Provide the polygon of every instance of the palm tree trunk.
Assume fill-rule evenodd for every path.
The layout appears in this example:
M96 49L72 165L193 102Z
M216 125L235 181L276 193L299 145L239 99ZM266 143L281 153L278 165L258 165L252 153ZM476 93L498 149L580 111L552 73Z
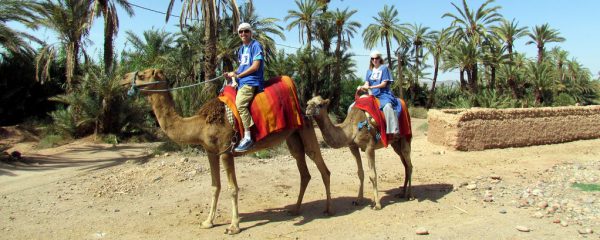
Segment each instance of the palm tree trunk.
M338 109L340 95L341 85L341 70L340 66L341 60L341 48L342 36L341 31L338 30L337 34L337 38L338 40L336 44L335 55L335 59L336 63L334 67L333 77L332 81L331 98L331 109L335 109L334 110Z
M475 94L478 92L478 82L477 84L478 76L478 64L476 63L472 66L471 73L471 77L470 82L471 92Z
M519 96L515 79L514 80L514 76L510 76L507 81L512 93L514 99L519 99Z
M206 45L204 53L205 57L204 69L205 75L205 81L212 79L216 76L217 44L218 33L217 30L216 14L213 10L215 6L214 5L214 1L205 1L202 7L203 14L204 18L205 30L205 39ZM204 93L211 97L211 98L216 96L218 89L218 82L210 82L204 89Z
M312 33L310 27L307 27L307 47L309 50L312 49Z
M404 62L400 55L400 51L398 51L398 57L397 55L398 63L397 69L398 75L398 79L400 88L399 93L399 98L404 99L403 94L403 86L404 78L403 74L402 69L404 65Z
M491 70L490 68L491 74L491 79L490 83L491 85L491 89L495 89L496 81L496 68L495 66L491 66Z
M387 58L387 62L390 69L393 69L391 56L390 41L388 36L386 34L386 41L385 39L386 44Z
M104 61L105 73L112 73L113 67L112 69L113 59L113 39L114 25L112 24L107 24L107 22L111 16L107 16L107 11L104 11L104 22L105 20L104 29Z
M461 90L464 91L466 90L467 82L465 80L464 74L466 70L467 72L466 68L461 68L459 72L459 76L460 82Z
M429 94L429 100L426 107L429 109L433 106L435 99L435 91L438 74L439 66L439 57L435 57L434 60L434 75L432 81L432 85Z
M537 87L534 91L536 104L537 106L541 105L542 101L542 91L538 88Z
M420 65L419 57L419 53L420 45L416 44L415 47L415 55L414 53L415 61L415 66L414 81L411 81L410 92L411 90L411 97L413 101L416 100L416 87L418 83L419 85L419 63Z
M538 46L538 63L540 63L541 64L543 60L544 48L544 46Z

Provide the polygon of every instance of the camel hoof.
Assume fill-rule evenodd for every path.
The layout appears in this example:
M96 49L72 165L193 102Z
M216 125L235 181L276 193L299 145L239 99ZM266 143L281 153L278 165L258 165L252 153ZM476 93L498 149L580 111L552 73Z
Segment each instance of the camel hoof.
M381 205L376 205L371 208L374 210L381 210L382 209Z
M231 225L225 230L225 234L232 235L237 234L241 231L239 227L237 226Z
M215 226L211 223L213 222L208 221L204 221L200 226L201 229L209 229L213 227Z

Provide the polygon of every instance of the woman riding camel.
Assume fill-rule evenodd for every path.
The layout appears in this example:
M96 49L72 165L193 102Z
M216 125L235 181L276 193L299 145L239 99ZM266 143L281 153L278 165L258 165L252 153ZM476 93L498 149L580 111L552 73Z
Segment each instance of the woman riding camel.
M382 54L376 50L370 54L370 62L365 79L364 85L360 86L359 89L368 91L370 94L375 96L380 101L380 108L384 113L386 124L386 134L391 134L391 135L399 133L399 127L398 120L402 107L400 102L393 94L390 88L391 83L394 81L387 66L383 64Z

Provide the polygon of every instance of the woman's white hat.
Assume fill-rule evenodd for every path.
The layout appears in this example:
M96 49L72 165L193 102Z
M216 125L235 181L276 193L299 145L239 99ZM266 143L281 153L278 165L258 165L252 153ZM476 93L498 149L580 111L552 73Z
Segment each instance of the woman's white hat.
M379 51L375 50L371 52L370 55L371 58L381 57L382 55Z

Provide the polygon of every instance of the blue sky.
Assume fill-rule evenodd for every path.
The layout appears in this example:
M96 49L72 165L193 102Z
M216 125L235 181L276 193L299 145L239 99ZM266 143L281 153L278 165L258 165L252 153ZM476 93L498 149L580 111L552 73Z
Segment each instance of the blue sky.
M591 71L595 78L600 71L600 49L598 42L600 38L600 26L597 19L600 7L600 1L588 0L527 0L523 1L507 0L498 0L491 5L503 7L498 11L508 20L515 18L521 26L531 27L547 23L553 28L559 30L562 37L566 38L566 42L547 45L547 50L557 45L570 53L569 58L575 58ZM437 30L450 25L451 19L440 17L447 12L457 13L451 3L461 6L462 0L421 0L417 1L395 0L331 0L329 10L349 8L359 10L351 19L362 24L351 44L357 66L356 72L357 76L364 76L368 63L368 55L371 50L364 48L362 41L362 32L369 24L374 22L373 17L383 9L384 4L394 5L399 12L399 20L404 23L416 23L428 27L432 30ZM125 31L130 30L139 35L145 30L152 28L163 29L172 32L178 31L178 18L171 18L170 23L165 23L163 14L153 12L134 7L135 15L132 19L121 11L120 18L120 31L115 42L116 49L122 49L125 45ZM293 0L253 0L257 13L261 18L272 17L280 19L279 25L286 27L288 23L283 21L289 10L297 8ZM91 30L90 38L94 44L88 47L88 52L97 56L101 56L102 35L102 22L98 20ZM164 12L168 5L168 0L130 0L131 3L159 11ZM276 42L287 46L300 47L297 28L290 31L285 31L286 39L282 40L275 37ZM536 49L534 45L524 45L528 38L522 38L516 42L515 51L524 52L530 58L536 57ZM36 35L49 42L55 41L49 31L40 30ZM467 1L473 10L478 7L485 1L481 0L471 0ZM442 79L457 79L456 73L443 74ZM179 14L180 5L176 5L172 14ZM385 46L378 46L377 50L385 53ZM279 45L288 52L296 51ZM242 4L246 0L238 0L238 4ZM398 46L393 45L393 50Z

